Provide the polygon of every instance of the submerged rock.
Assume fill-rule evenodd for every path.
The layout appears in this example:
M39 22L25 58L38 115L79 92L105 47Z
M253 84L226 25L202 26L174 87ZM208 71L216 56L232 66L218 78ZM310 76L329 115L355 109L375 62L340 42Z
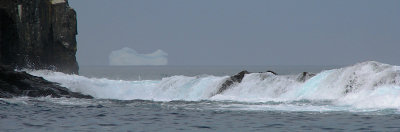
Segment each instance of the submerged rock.
M229 88L229 87L235 83L240 83L244 77L246 73L247 74L251 73L249 72L245 70L244 70L233 76L232 76L225 81L218 90L216 94L219 94L223 92Z
M275 75L278 75L276 72L269 70L265 72L267 73L271 73Z
M20 96L39 97L45 96L58 97L64 97L71 98L69 97L80 98L89 98L87 99L93 98L91 96L69 91L67 88L59 86L59 84L52 82L46 80L41 77L37 77L29 74L25 72L20 72L14 71L11 67L0 65L0 98L8 98Z
M235 75L229 78L223 83L222 84L218 90L213 96L217 94L221 94L222 93L228 89L234 84L237 83L241 83L243 79L246 74L250 74L250 72L246 71L242 71ZM299 74L296 80L300 82L304 82L311 78L315 76L317 74L306 72L302 72L304 73ZM272 71L268 70L270 71L262 72L258 72L261 73L271 73L268 75L279 75L276 72ZM266 77L262 78L265 79Z
M297 80L297 81L302 82L304 82L311 78L315 76L317 74L306 72L301 73L298 77Z
M229 78L223 83L222 84L218 90L214 95L223 93L225 91L234 84L237 83L241 83L243 79L246 74L250 74L251 73L245 70L243 71L242 71L233 76L232 76ZM269 70L269 71L264 72L266 73L270 73L274 75L276 75L278 74L274 72Z
M232 76L229 78L223 83L222 84L218 90L214 95L223 93L225 91L234 84L237 83L241 83L243 79L246 74L250 74L251 73L245 70L243 71L242 71L233 76ZM278 74L273 71L267 70L269 71L264 72L265 73L270 73L274 75L276 75ZM262 73L263 73L263 72L259 72Z
M66 73L78 73L78 66L75 55L77 50L76 38L77 30L76 12L71 8L69 7L68 0L0 0L0 64L10 65L14 68L47 69L55 70Z

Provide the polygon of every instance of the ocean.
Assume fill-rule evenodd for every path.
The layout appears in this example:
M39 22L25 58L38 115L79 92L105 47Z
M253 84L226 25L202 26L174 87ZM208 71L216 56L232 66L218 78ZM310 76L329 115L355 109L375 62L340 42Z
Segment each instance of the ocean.
M56 82L73 91L91 95L96 99L59 98L43 97L39 98L23 97L7 99L0 99L0 131L400 131L400 67L371 61L348 66L80 66L80 75L71 75L45 70L25 70L29 73ZM253 73L245 75L241 83L236 83L220 94L216 94L223 81L243 70L247 70ZM304 82L297 80L303 71L317 74ZM264 72L269 70L274 71L279 75Z

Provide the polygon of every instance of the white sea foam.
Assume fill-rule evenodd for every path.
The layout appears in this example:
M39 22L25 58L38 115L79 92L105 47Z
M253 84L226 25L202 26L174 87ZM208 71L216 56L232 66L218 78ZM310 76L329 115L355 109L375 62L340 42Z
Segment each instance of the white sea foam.
M63 74L63 73L44 70L38 71L29 71L31 74L44 77L47 80L57 82L73 91L91 95L97 98L110 99L116 99L127 100L138 99L162 101L181 100L201 100L206 99L212 95L225 77L205 76L188 77L186 76L174 76L157 80L128 81L118 80L111 80L103 78L88 78L83 76Z
M221 85L228 77L206 76L197 76L193 77L183 76L175 76L164 78L159 80L128 81L91 78L75 75L69 75L57 72L45 71L27 71L34 75L41 76L48 80L57 82L73 91L91 95L98 98L128 100L135 99L139 99L160 101L183 100L191 101L206 100L226 100L244 102L266 102L270 101L285 102L289 102L302 100L317 101L328 101L337 107L348 106L361 109L366 108L400 108L400 70L399 66L393 66L372 61L368 61L351 66L338 69L328 70L322 72L304 82L298 81L297 79L299 75L275 75L268 73L254 73L245 75L241 83L237 83L232 86L221 94L214 95ZM325 108L329 110L334 108Z

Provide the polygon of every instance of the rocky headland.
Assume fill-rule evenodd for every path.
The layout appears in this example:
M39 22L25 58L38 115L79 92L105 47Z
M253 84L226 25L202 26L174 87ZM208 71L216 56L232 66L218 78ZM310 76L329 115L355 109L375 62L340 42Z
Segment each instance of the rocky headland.
M70 7L67 0L0 0L0 64L8 65L14 68L47 69L68 73L72 73L77 74L79 69L75 56L77 48L76 40L77 30L76 12Z
M14 69L48 69L62 72L70 74L78 74L78 64L75 56L77 48L76 40L77 28L76 12L70 7L67 0L0 0L0 98L8 98L20 96L39 97L44 96L59 97L92 98L91 96L85 95L78 93L72 92L56 83L48 81L40 77L33 76L23 71L17 71Z

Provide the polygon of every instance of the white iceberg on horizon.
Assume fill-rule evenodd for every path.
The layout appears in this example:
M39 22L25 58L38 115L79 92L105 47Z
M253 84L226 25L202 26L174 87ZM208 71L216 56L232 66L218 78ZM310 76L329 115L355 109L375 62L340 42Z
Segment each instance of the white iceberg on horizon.
M118 50L116 50L112 51L109 56L109 65L120 65L118 66L127 65L167 65L168 63L168 57L167 59L168 54L162 50L159 49L152 53L146 54L140 54L138 53L134 50L130 48L126 47L123 48Z

